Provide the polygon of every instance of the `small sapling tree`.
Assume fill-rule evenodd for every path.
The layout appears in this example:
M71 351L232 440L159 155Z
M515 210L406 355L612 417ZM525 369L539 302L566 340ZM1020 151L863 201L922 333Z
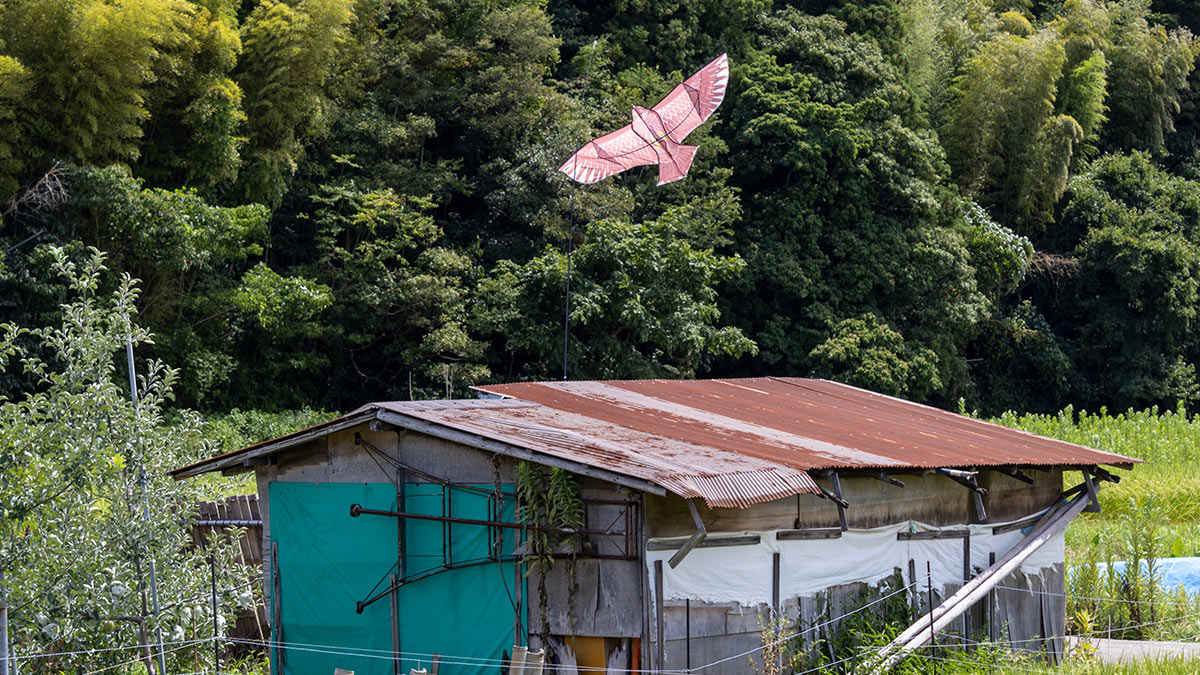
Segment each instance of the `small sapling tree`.
M170 479L164 471L195 460L208 451L199 415L172 410L170 424L164 419L177 373L158 361L138 366L139 401L131 401L124 358L127 342L135 346L151 342L151 335L136 324L137 282L125 275L111 292L104 291L104 256L94 249L76 256L54 248L51 258L66 287L59 325L36 329L0 323L0 373L20 368L36 385L14 400L0 400L0 562L7 587L14 643L25 673L64 672L85 663L89 670L142 661L147 671L157 673L155 634L161 628L169 672L191 671L212 657L213 624L206 551L191 545L188 527L204 484ZM241 606L250 606L249 571L237 563L231 545L212 545L222 577L222 594L217 625L224 625ZM156 618L149 601L149 565L154 562L162 610Z

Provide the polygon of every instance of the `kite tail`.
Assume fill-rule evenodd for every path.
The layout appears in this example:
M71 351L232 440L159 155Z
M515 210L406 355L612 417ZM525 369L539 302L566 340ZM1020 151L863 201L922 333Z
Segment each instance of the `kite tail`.
M672 157L661 159L659 165L659 177L658 186L684 178L687 174L694 158L698 146L678 145Z

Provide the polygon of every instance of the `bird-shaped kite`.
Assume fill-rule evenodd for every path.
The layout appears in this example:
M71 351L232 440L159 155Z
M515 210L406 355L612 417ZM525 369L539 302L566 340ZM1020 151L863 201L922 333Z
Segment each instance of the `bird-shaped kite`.
M631 124L589 142L572 155L559 169L579 183L591 184L632 167L655 164L659 166L659 186L686 177L698 146L682 145L682 141L694 130L708 119L723 100L729 75L727 54L722 54L676 87L652 109L637 106L633 107Z

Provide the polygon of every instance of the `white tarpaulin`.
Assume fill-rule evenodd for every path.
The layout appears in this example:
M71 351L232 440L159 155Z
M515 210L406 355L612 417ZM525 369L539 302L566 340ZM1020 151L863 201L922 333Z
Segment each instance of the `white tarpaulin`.
M917 580L924 586L927 561L931 566L933 586L939 590L947 584L963 584L963 543L960 537L929 539L898 539L898 533L969 529L971 570L987 568L991 552L998 558L1024 538L1022 529L993 535L992 529L1009 523L960 525L938 528L914 521L872 529L851 529L832 539L777 540L775 531L743 532L737 535L759 535L758 544L695 548L673 570L666 562L675 550L647 551L647 564L652 574L655 560L663 560L663 592L666 600L690 600L717 603L733 602L746 606L772 603L773 553L780 553L780 598L808 597L833 586L858 582L875 585L899 569L908 583L908 561L914 560ZM1060 533L1020 566L1027 575L1064 560L1064 536ZM711 540L735 533L709 534Z

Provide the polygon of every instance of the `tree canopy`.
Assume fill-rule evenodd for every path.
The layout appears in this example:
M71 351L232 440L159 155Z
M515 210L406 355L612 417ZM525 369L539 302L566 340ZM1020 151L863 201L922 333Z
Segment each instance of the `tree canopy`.
M1197 401L1195 180L1200 176L1196 14L1187 3L1084 0L1045 3L852 0L673 2L306 0L6 0L0 4L0 318L29 326L61 319L65 287L53 271L54 249L82 262L91 246L109 253L99 285L116 289L124 273L143 280L136 307L155 342L144 349L179 367L178 402L214 412L237 408L352 407L367 399L462 395L474 382L561 377L564 317L572 326L565 346L570 377L821 376L949 407L960 398L981 409L1052 410L1069 402L1122 407ZM652 105L682 78L723 51L734 65L725 105L687 141L701 147L689 179L658 188L649 172L634 170L594 186L573 186L555 168L582 141L627 123L631 105ZM28 373L6 372L0 385L11 397L35 385ZM573 294L568 318L564 290L569 277Z

